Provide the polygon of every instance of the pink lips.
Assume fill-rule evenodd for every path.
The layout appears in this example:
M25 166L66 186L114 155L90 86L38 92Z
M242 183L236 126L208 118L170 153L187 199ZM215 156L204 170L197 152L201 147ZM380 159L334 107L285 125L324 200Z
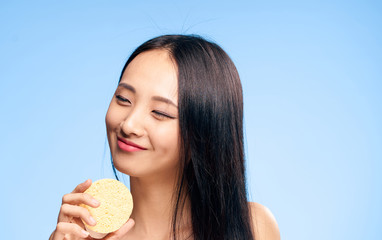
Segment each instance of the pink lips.
M118 145L120 149L129 152L134 152L144 150L146 150L146 148L140 146L124 139L118 137Z

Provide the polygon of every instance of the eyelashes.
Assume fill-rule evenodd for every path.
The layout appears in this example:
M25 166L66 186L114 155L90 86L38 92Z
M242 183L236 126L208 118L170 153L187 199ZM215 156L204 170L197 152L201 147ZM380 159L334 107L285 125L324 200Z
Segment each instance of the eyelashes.
M122 95L116 95L116 97L119 101L126 102L130 104L131 104L130 100L121 96Z
M155 110L153 111L152 111L156 116L160 118L165 118L174 119L176 118L165 113Z
M156 118L161 119L166 119L166 118L170 119L174 119L177 117L174 117L168 114L161 111L155 110L152 111L152 112L155 116ZM116 99L121 102L125 104L126 103L128 103L128 105L131 105L131 101L130 100L126 98L121 96L122 95L116 95Z

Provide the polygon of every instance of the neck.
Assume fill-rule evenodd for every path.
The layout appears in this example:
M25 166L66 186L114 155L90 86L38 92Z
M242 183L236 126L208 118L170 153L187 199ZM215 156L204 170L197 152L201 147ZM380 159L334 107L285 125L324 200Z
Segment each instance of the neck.
M133 212L131 216L135 221L134 231L136 234L149 239L170 239L172 234L172 228L173 206L174 198L173 194L176 189L176 178L170 178L168 176L161 178L142 178L130 177L130 187L134 202ZM185 208L183 212L184 219L181 221L180 227L184 226L185 219L189 219L189 206L186 200Z

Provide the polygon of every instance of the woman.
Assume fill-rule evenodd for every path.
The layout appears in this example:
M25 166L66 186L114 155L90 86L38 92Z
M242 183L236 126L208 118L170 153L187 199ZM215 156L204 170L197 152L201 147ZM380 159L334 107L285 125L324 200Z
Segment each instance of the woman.
M136 49L130 57L123 68L117 89L112 99L105 119L114 172L119 171L130 176L130 188L134 201L134 208L130 219L121 229L108 235L105 239L124 239L128 240L141 239L242 239L271 240L280 238L277 224L269 210L260 204L247 202L245 182L243 135L243 101L241 83L236 69L230 58L220 47L197 36L173 35L166 35L149 40ZM81 184L71 193L64 196L57 226L50 239L82 239L88 237L80 218L92 225L96 224L87 210L76 205L83 203L96 208L99 203L83 192L92 184L88 180Z

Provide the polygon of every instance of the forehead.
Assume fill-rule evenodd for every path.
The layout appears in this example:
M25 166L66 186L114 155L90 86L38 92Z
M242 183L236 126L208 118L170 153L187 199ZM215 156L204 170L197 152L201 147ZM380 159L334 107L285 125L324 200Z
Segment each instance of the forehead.
M132 60L125 70L120 81L130 84L137 90L137 94L142 93L140 94L146 93L150 95L157 95L177 100L177 88L178 90L177 71L176 64L172 60L168 52L164 50L153 50L141 53Z

